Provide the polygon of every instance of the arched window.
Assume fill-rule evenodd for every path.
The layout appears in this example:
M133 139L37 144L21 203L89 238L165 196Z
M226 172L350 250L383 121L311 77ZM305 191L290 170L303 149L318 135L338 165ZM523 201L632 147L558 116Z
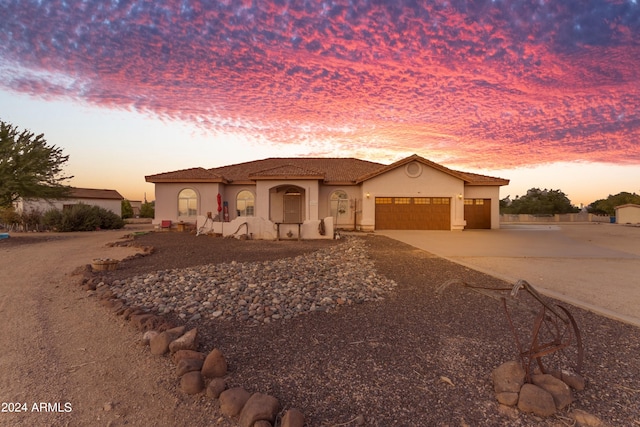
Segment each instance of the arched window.
M178 217L193 217L197 215L197 206L198 202L197 195L195 191L191 189L183 189L178 196Z
M334 217L337 221L338 218L347 216L348 214L349 203L347 193L341 190L337 190L332 193L330 197L330 215Z
M255 216L255 201L254 196L251 192L247 190L243 190L238 193L236 200L236 206L237 216Z

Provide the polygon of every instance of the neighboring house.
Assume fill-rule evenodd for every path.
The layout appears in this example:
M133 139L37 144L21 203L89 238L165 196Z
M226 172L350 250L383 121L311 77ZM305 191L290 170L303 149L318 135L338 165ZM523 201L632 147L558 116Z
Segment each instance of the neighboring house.
M621 224L640 224L640 205L636 204L625 204L615 207L616 219L616 223Z
M132 208L134 218L139 218L140 216L142 205L142 201L129 201Z
M225 234L234 234L241 229L256 238L274 238L288 234L297 236L300 229L303 238L333 237L333 229L354 229L366 231L388 229L461 230L467 228L499 228L499 187L510 183L505 179L452 170L414 154L389 166L353 158L271 158L209 169L195 168L146 176L146 181L154 183L156 200L154 224L189 223ZM324 236L318 233L321 220L326 229ZM228 220L236 224L223 225Z
M84 204L97 206L111 211L121 216L121 204L123 197L115 190L101 189L71 188L69 196L61 199L19 199L15 204L16 212L27 212L33 210L40 210L42 213L52 209L62 210L76 204Z

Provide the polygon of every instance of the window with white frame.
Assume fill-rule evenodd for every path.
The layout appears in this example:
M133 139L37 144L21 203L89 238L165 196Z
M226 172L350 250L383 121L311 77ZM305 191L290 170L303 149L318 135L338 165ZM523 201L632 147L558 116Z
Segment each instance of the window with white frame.
M247 190L243 190L238 193L236 200L236 210L238 216L255 216L255 199L253 193Z
M195 191L191 189L184 189L179 192L178 198L178 217L195 217L197 214L197 210L198 200L197 195Z
M341 190L337 190L332 193L330 197L330 215L337 219L348 214L349 203L348 198L346 192Z

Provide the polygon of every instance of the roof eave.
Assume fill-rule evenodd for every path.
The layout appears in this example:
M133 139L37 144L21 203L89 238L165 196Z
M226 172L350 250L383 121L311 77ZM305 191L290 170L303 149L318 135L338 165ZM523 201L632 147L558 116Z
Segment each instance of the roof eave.
M161 178L145 177L145 182L156 183L228 183L228 181L224 179L220 178L210 179L212 178Z
M467 181L466 180L465 185L470 186L505 186L509 184L510 180L502 179L501 180L489 181Z
M324 185L339 186L337 185L344 186L352 186L360 184L356 181L326 181L326 180L322 182Z
M267 180L323 180L325 176L319 175L315 176L303 175L295 176L297 175L276 175L272 176L253 176L250 178L257 181L262 179L262 181Z

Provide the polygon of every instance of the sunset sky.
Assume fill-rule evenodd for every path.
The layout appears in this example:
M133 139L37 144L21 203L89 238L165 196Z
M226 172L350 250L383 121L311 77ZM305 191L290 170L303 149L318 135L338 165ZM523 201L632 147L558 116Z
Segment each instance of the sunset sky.
M512 179L510 185L501 189L501 197L522 195L531 187L562 189L577 206L623 191L640 193L640 4L635 0L584 0L316 1L262 0L258 1L116 0L0 0L0 119L39 134L71 156L66 172L76 177L69 184L82 187L113 188L131 200L153 199L153 185L144 182L144 175L198 166L207 168L270 157L301 156L355 157L387 164L415 153L454 169Z

